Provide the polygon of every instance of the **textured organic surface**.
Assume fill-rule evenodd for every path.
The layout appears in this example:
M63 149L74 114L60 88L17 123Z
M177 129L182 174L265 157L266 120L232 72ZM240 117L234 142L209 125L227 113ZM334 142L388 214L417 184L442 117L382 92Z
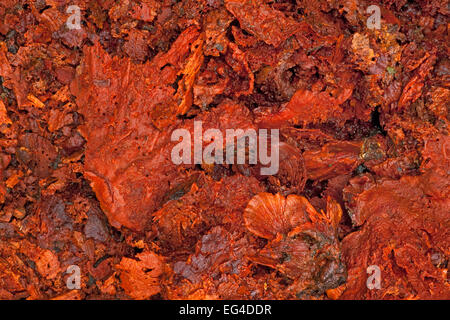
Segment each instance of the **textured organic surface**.
M448 268L450 249L450 139L448 134L450 85L448 48L449 4L442 0L342 1L308 0L2 0L0 4L0 299L450 299ZM260 171L264 164L173 163L171 154L178 141L171 141L174 130L183 129L194 137L196 124L201 121L203 130L215 129L223 135L230 129L254 130L279 129L279 171L266 177ZM381 14L380 28L369 28L367 7L377 5ZM380 269L380 288L368 287L369 266ZM66 11L70 5L80 10L80 28L68 28L74 11ZM69 287L71 266L80 270L80 288Z

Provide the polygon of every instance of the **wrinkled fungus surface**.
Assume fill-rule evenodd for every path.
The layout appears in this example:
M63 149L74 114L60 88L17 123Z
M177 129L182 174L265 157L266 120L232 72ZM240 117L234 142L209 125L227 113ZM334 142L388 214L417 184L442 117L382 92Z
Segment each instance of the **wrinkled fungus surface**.
M0 4L0 299L450 299L448 275L450 248L450 147L449 130L450 66L448 42L449 6L444 0L393 1L253 0L99 0L2 0ZM273 175L262 175L263 161L237 163L198 161L175 164L171 153L180 142L171 136L176 130L196 138L198 123L224 137L230 129L256 132L279 129L279 142L270 137L270 152L278 152L279 168ZM370 26L368 6L380 7L379 28ZM80 9L80 25L73 29L75 11L68 11L68 5ZM218 150L240 156L228 140ZM378 286L369 285L370 270L379 270ZM68 287L79 270L79 288ZM187 148L189 156L199 152L194 145ZM220 139L211 137L201 148ZM249 159L251 149L242 154Z

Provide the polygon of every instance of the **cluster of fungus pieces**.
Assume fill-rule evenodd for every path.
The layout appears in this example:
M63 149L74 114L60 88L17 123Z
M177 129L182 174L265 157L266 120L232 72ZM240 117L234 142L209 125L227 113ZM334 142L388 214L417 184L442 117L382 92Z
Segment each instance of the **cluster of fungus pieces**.
M303 197L295 195L283 196L279 194L261 193L254 197L249 203L244 212L245 225L249 231L259 237L266 239L268 243L249 258L253 262L275 269L285 276L290 281L286 291L300 298L323 294L329 289L335 289L346 281L346 269L341 257L340 246L337 234L337 228L342 216L342 210L336 202L329 197L326 212L319 212Z
M449 132L450 66L448 42L449 11L447 0L337 1L308 0L2 0L0 4L0 299L450 299L448 275L450 236ZM279 129L279 171L271 176L260 174L265 164L187 163L175 165L171 154L179 141L172 141L172 133L179 128L195 137L195 123L201 121L203 130L218 129L224 137L228 129L259 130ZM377 5L381 12L380 29L369 29L367 7ZM369 266L380 269L380 286L371 290L367 284ZM69 5L80 8L80 28L72 30L66 22L73 17ZM67 286L75 274L67 270L80 270L80 289Z
M348 201L349 212L354 225L361 229L348 235L342 242L342 253L348 269L348 279L342 299L350 299L355 296L368 299L432 299L438 297L449 300L450 294L447 271L450 231L449 205L450 183L448 179L442 179L442 175L448 175L450 158L441 156L449 153L449 136L439 135L427 139L423 154L426 165L421 166L422 176L404 176L398 180L384 179L376 182L371 174L353 178L344 190L344 196ZM381 290L370 290L364 285L366 271L364 266L379 266L382 275ZM355 251L356 246L359 250Z

